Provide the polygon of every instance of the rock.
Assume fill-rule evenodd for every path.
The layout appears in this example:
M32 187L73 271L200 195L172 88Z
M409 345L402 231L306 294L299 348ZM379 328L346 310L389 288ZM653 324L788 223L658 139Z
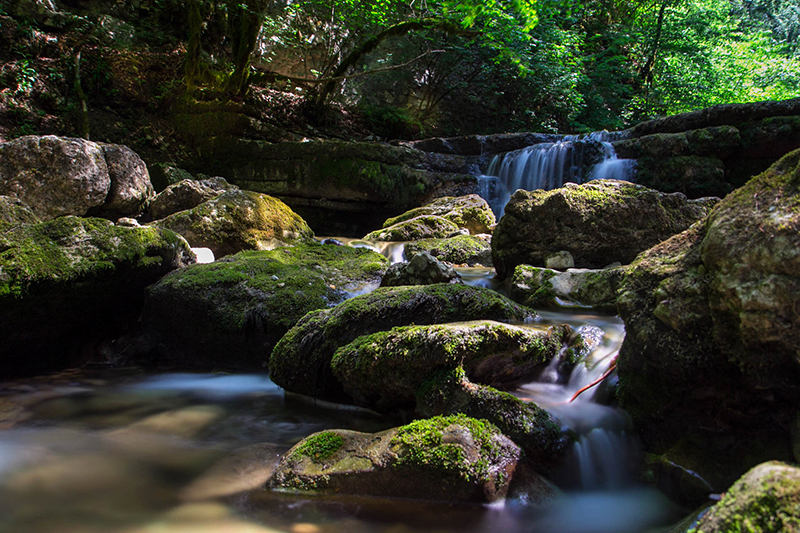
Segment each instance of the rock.
M111 182L109 192L104 204L100 208L100 212L105 216L112 218L123 216L135 216L141 214L148 203L155 195L145 163L135 152L126 146L103 143L99 145L102 150L106 161Z
M194 260L186 242L173 232L152 228L129 228L117 226L107 220L63 217L49 222L12 227L0 235L0 334L3 340L0 355L3 364L0 373L4 376L41 373L60 369L80 362L93 354L94 346L98 341L113 338L138 318L145 288L171 270L184 266Z
M545 267L549 269L562 270L573 268L575 265L574 259L571 253L567 251L559 251L545 257Z
M16 198L7 196L0 196L0 231L21 224L35 224L40 222L37 216L21 201Z
M25 203L40 219L49 220L65 215L83 215L92 209L97 209L105 203L111 186L108 167L103 151L97 144L79 138L61 138L54 136L25 136L5 143L0 143L0 194L16 197Z
M184 236L192 247L209 247L217 258L244 250L268 250L297 243L310 242L313 238L313 233L303 219L278 199L254 192L235 189L226 192L189 210L178 212L151 223L155 226L169 229Z
M407 498L464 503L489 503L503 498L507 492L520 456L520 449L489 422L458 415L416 421L411 424L376 434L369 434L340 430L330 430L312 435L291 449L278 465L269 483L270 488L303 492Z
M151 182L156 192L162 192L169 186L180 182L184 180L194 180L194 176L185 170L166 163L156 163L148 167L149 174L151 178Z
M380 288L370 293L350 299L335 307L310 313L301 319L277 344L270 359L271 380L288 391L327 400L347 402L350 398L344 392L341 385L333 375L330 366L335 351L361 336L391 329L396 326L432 324L472 320L524 321L533 319L536 315L533 311L517 304L491 290L455 284L438 284L425 286Z
M567 344L574 332L569 326L521 327L487 321L458 324L396 327L390 330L360 337L336 351L331 362L333 374L356 404L380 411L389 411L413 407L419 386L437 372L463 369L470 380L495 387L508 388L526 379L530 380L555 357L566 353Z
M413 209L399 216L387 219L383 225L384 229L415 217L425 215L432 215L439 216L453 222L460 228L466 228L471 234L490 233L496 224L495 216L487 202L476 193L455 198L451 197L439 198L421 207Z
M707 220L645 252L627 268L616 302L627 331L618 362L620 403L630 412L647 449L655 453L667 452L707 480L719 491L756 463L768 459L791 459L791 424L795 417L798 395L793 384L800 380L800 317L795 311L800 292L800 215L797 199L800 182L800 151L794 151L716 205Z
M800 532L800 468L776 461L759 464L750 470L729 489L720 501L700 517L693 531L700 533L722 533L736 531L748 531L794 533Z
M439 238L446 238L459 231L459 227L454 223L442 217L433 215L421 215L410 219L399 222L396 224L367 234L363 239L369 241L410 241L422 239Z
M612 311L616 310L616 302L618 286L622 278L623 272L621 268L611 268L599 270L583 269L568 269L564 272L518 264L514 271L508 296L513 300L530 307L590 307Z
M405 254L412 255L424 251L429 253L438 260L458 265L479 266L492 266L491 245L480 237L469 235L462 235L454 237L441 239L423 239L410 242L405 245Z
M201 204L218 196L228 190L237 189L220 177L215 177L201 180L185 179L168 186L155 197L150 203L149 212L152 218L156 220L164 218L174 213L194 208Z
M347 290L359 288L362 284L377 281L388 266L388 261L380 254L364 249L315 244L264 251L241 252L210 264L196 265L174 273L148 289L142 317L145 332L157 343L157 353L166 360L197 368L211 369L220 367L263 372L274 344L307 312L335 305L348 297Z
M416 254L407 262L393 264L389 268L381 281L381 287L388 287L408 285L426 285L438 283L452 283L461 281L460 275L451 267L438 260L425 251Z
M555 252L567 251L574 257L575 265L582 268L601 268L613 262L629 263L642 251L683 230L707 214L711 202L706 200L688 200L680 193L666 194L627 182L612 180L595 180L582 185L567 183L564 187L549 191L518 191L514 193L494 234L492 241L493 260L499 278L505 279L519 263L543 267L547 256Z

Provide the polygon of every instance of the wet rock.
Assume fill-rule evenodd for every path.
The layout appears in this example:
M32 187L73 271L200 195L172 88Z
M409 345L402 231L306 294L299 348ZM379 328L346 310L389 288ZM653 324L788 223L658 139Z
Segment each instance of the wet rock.
M382 255L367 249L314 244L266 251L241 252L210 264L196 265L168 276L148 289L142 316L145 331L156 345L156 351L159 357L193 367L210 369L218 367L263 371L270 352L277 341L307 312L336 305L348 297L347 290L359 290L364 283L376 283L389 264Z
M519 448L490 423L458 415L417 421L405 426L376 434L367 434L341 430L330 430L310 436L296 446L282 459L269 483L270 488L306 492L409 498L464 503L489 503L503 498L507 492L520 456Z
M420 252L428 252L438 260L457 265L480 266L492 266L491 245L487 241L476 236L468 235L463 235L444 239L422 239L407 243L405 247L405 255L413 255Z
M153 219L161 219L178 212L194 208L201 204L218 196L224 192L236 188L221 177L214 177L200 180L186 179L168 186L153 199L149 207L149 213Z
M708 510L698 521L693 531L705 533L720 533L732 531L747 531L795 533L800 531L800 468L776 461L759 464L749 471L730 488L719 502Z
M438 260L426 252L416 253L408 262L392 264L381 281L381 287L390 287L408 285L426 285L438 283L447 283L460 282L460 275L451 267Z
M99 210L102 215L112 219L121 216L135 216L141 214L149 202L155 195L146 165L142 159L132 150L126 146L103 143L99 145L105 158L111 183L107 198Z
M35 224L40 222L39 218L21 201L17 198L5 196L0 196L0 229L5 229L22 224Z
M518 264L514 271L509 294L510 298L524 305L535 307L590 307L615 311L618 286L622 278L622 268L611 268L598 270L584 269L568 269L564 272Z
M574 257L575 265L582 268L601 268L614 262L629 263L642 251L685 229L708 213L710 202L705 200L688 200L681 193L667 194L626 182L611 180L597 180L581 185L569 183L558 190L516 191L505 209L505 213L495 231L492 241L493 261L500 279L509 276L518 263L544 267L547 256L556 252L567 251Z
M379 230L373 231L365 236L363 240L372 241L410 241L422 239L439 238L446 238L459 231L459 227L454 223L442 217L434 215L420 215Z
M455 223L458 227L468 229L470 234L490 233L496 224L495 217L487 202L476 193L464 196L439 198L421 207L413 209L399 216L387 219L383 225L384 229L410 219L424 215L432 215L439 216Z
M254 192L235 189L224 193L191 209L175 213L153 223L157 227L167 228L180 234L194 247L206 247L212 249L216 258L244 250L266 250L297 243L309 242L313 240L313 233L304 220L278 199Z
M797 202L800 179L800 152L796 150L720 202L705 221L641 254L627 269L619 292L618 308L627 329L617 368L620 379L619 395L622 405L630 412L647 448L656 453L669 452L720 490L762 459L791 459L791 427L798 398L794 385L799 378L800 316L795 312L800 290L800 213Z
M185 241L173 232L152 228L129 228L117 226L107 220L63 217L49 222L12 227L0 235L0 335L3 339L0 356L3 361L2 375L32 374L56 370L76 364L93 355L96 343L114 337L138 318L145 287L172 270L193 262L194 257Z
M350 299L335 307L306 315L277 344L270 359L271 378L275 383L289 391L327 400L349 402L339 382L333 375L330 366L335 351L361 336L388 330L396 326L421 325L472 320L524 321L533 319L535 313L530 309L520 306L491 290L455 284L438 284L425 286L380 288L370 293Z
M559 251L545 257L545 267L549 269L560 270L564 270L575 267L575 263L571 253L567 251Z

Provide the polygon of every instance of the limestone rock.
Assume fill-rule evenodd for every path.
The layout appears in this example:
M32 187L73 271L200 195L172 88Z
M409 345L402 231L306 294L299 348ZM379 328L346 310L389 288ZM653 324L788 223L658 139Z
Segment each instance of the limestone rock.
M0 196L0 229L5 229L9 227L24 224L35 224L41 222L32 211L22 202L16 198L5 196Z
M416 254L407 262L393 264L388 270L381 281L381 287L387 287L409 285L427 285L437 283L445 283L460 282L460 276L452 267L445 264L435 258L427 252L421 252Z
M641 252L669 237L684 230L708 213L710 202L703 200L688 200L680 193L666 194L631 183L613 180L595 180L582 185L568 183L562 188L549 191L516 191L505 209L505 213L495 231L492 241L493 261L499 277L503 279L512 273L515 266L521 263L544 267L546 257L554 252L567 251L574 257L575 265L582 268L601 268L614 262L629 263Z
M194 247L206 247L212 249L216 258L244 250L268 250L295 243L310 242L313 238L313 233L304 220L281 201L270 196L249 191L234 189L226 192L189 210L177 212L153 223L155 226L170 229L180 234Z
M100 144L107 164L110 181L110 189L105 202L100 209L103 214L109 216L134 216L140 214L155 195L149 176L146 164L135 152L126 146L111 144Z
M412 255L424 251L429 253L438 260L458 265L479 266L492 266L491 245L487 241L473 235L459 235L459 236L442 239L423 239L410 242L405 245L406 255Z
M501 499L506 495L520 456L519 448L490 423L459 415L422 420L377 434L367 434L341 430L330 430L315 434L303 440L283 457L269 483L272 488L305 492L409 498L464 503L487 503Z
M421 215L405 220L385 228L371 232L364 237L364 240L371 241L410 241L422 239L439 238L445 238L458 233L460 229L457 224L440 216L432 215Z
M535 307L590 307L602 309L615 310L618 286L623 274L622 268L612 268L599 270L583 269L568 269L564 272L527 265L519 265L515 268L509 293L510 298L524 305Z
M399 216L387 219L383 225L384 229L417 216L428 215L440 216L455 223L458 227L467 229L471 234L490 233L496 224L495 217L487 202L476 193L459 197L447 197L439 198L421 207L413 209Z
M157 220L178 212L194 208L206 201L210 200L220 195L227 190L236 189L236 187L228 183L223 177L213 177L201 180L189 179L184 179L167 187L157 195L150 204L149 211L152 218Z

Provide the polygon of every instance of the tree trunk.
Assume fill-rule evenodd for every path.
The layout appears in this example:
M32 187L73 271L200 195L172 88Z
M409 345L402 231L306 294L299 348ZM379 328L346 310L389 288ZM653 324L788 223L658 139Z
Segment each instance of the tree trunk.
M242 96L247 92L250 66L250 57L256 46L261 26L262 18L268 4L268 0L249 0L246 5L236 1L228 1L229 32L230 36L234 63L234 69L228 81L228 90L235 95Z

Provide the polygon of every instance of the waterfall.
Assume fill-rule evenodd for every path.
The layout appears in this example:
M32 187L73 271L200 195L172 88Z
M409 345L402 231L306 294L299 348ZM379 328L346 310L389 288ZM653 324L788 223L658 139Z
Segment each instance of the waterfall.
M480 190L479 194L489 203L498 219L502 215L505 206L513 193L519 189L529 190L558 188L568 182L581 183L596 179L616 179L632 181L635 168L635 160L618 159L611 143L618 135L604 131L590 134L586 136L568 135L555 142L538 143L522 149L494 156L488 166L486 173L478 177Z

